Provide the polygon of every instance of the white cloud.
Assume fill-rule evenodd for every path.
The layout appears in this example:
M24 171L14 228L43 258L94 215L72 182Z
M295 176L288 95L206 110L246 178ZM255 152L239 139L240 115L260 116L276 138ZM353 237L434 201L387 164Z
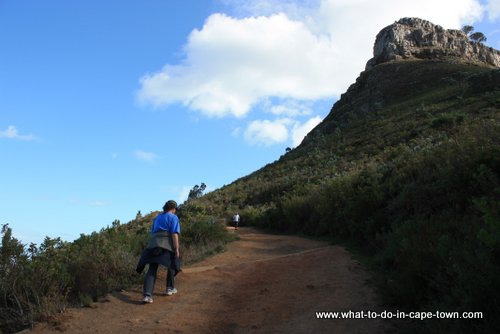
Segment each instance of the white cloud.
M312 111L310 107L306 104L296 100L288 100L283 103L278 104L274 104L269 103L268 109L272 114L280 116L295 117L299 116L310 115Z
M156 153L143 151L141 150L136 150L135 152L134 150L134 155L137 159L148 162L152 162L156 161L159 157Z
M31 134L27 135L21 135L16 127L12 125L9 125L6 130L0 131L0 138L14 139L26 141L31 141L36 139L36 137L35 136Z
M245 140L250 143L254 145L258 145L269 146L279 143L283 143L287 141L289 137L289 132L288 127L293 121L287 118L283 119L278 119L273 121L267 120L260 120L252 121L247 128L244 134Z
M307 101L338 96L353 82L372 54L372 47L377 33L384 27L403 17L410 16L423 18L447 28L460 28L462 24L474 22L481 17L483 10L478 0L387 0L383 1L361 0L257 1L223 0L231 9L233 17L225 14L214 14L208 17L202 28L192 31L184 48L185 56L179 64L167 64L160 71L142 76L138 100L158 107L178 102L205 115L219 117L230 115L238 117L244 116L256 105L271 97ZM495 15L498 1L490 1L491 15Z
M190 34L186 50L186 58L181 65L167 65L158 73L144 76L141 80L142 87L139 93L139 99L157 106L177 102L181 102L191 109L198 110L209 116L223 116L227 115L244 116L253 105L270 96L284 98L307 99L316 99L331 95L332 91L330 74L334 68L331 60L335 55L335 51L327 35L313 35L302 22L290 20L285 14L237 19L221 14L214 14L208 18L202 30L195 30Z
M302 124L298 123L297 123L293 126L292 133L293 146L296 147L299 145L307 134L322 121L321 117L317 116L310 119L306 122Z
M322 121L321 117L315 116L304 123L288 118L280 118L272 121L270 120L260 120L252 121L248 126L244 134L245 140L251 144L255 145L270 146L276 144L283 144L291 138L293 146L294 147L298 146L306 135L317 125Z
M492 21L494 21L500 18L500 0L488 0L487 2L486 9L488 14L488 18Z

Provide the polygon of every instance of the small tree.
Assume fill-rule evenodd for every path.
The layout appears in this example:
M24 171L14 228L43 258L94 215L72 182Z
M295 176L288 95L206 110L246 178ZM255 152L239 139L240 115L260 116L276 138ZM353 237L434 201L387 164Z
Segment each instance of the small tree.
M112 227L116 229L117 228L119 227L121 223L120 220L116 219L112 222ZM140 214L140 211L139 212ZM136 218L137 220L137 217Z
M188 196L188 200L201 197L206 188L206 185L203 183L202 182L200 186L196 185L191 189Z
M467 35L469 35L473 30L474 32L474 27L470 25L464 25L461 30Z
M481 32L476 32L471 34L470 33L469 38L473 41L479 43L485 42L487 39L485 35Z

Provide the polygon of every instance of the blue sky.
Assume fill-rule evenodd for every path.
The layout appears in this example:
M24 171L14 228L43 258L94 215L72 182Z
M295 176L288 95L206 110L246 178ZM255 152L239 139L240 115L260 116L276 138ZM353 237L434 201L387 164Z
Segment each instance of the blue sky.
M488 37L487 45L500 49L500 0L407 1L393 0L375 2L367 0L253 1L225 0L202 1L62 0L0 0L0 224L9 223L16 237L25 242L41 242L46 235L69 240L109 225L115 218L127 223L139 210L143 213L159 210L167 199L185 200L190 188L204 181L212 191L279 158L286 148L298 145L305 134L325 117L333 104L364 68L378 31L402 17L415 16L427 19L446 28L458 28L464 24L472 24Z

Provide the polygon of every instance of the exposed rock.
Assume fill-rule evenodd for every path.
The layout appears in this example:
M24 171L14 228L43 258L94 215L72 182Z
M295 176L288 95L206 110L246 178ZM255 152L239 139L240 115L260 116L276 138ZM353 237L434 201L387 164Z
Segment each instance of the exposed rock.
M378 64L386 62L407 59L438 59L456 61L475 64L487 65L495 67L500 67L500 52L492 48L477 42L471 41L465 33L459 30L445 29L428 21L417 18L404 18L381 30L377 35L374 47L374 57L367 62L366 69L369 69Z

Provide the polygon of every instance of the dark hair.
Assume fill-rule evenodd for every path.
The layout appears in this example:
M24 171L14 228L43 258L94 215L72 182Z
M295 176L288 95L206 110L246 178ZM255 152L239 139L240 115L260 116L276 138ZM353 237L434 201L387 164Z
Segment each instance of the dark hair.
M167 212L173 209L177 209L177 203L173 200L168 200L163 207L164 212Z

